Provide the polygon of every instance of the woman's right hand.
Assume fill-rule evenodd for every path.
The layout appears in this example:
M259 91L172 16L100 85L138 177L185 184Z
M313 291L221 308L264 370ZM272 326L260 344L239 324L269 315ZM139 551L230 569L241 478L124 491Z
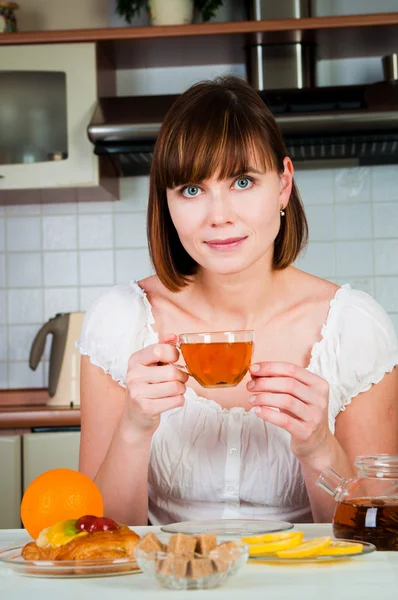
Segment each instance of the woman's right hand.
M179 352L176 346L177 336L173 334L169 334L162 339L160 343L150 345L132 354L129 360L126 380L127 402L127 412L128 418L134 429L151 436L156 430L160 422L160 414L171 409L183 406L186 388L185 384L189 377L186 373L173 364L179 360Z

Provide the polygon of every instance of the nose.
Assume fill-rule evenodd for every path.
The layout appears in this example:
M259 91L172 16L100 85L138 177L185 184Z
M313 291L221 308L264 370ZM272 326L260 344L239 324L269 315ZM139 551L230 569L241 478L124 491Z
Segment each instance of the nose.
M226 224L234 223L234 212L229 197L228 193L222 190L217 190L210 195L209 200L208 220L210 225L214 227Z

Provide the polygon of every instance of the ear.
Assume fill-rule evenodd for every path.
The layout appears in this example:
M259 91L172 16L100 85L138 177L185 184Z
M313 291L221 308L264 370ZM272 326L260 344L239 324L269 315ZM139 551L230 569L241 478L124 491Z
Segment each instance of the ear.
M293 181L294 170L292 162L289 157L285 157L283 161L284 169L283 173L280 176L280 206L286 207L289 201L292 189Z

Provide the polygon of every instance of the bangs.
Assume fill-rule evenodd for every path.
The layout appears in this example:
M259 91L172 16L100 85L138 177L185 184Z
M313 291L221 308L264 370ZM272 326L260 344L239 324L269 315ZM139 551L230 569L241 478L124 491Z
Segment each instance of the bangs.
M225 94L221 96L217 94L198 105L191 105L190 110L185 111L181 119L164 131L162 151L158 153L157 168L153 175L159 188L171 189L184 184L198 184L217 175L218 181L245 174L252 168L264 172L282 169L272 151L267 130L260 115L258 119L248 118L244 110L236 100Z

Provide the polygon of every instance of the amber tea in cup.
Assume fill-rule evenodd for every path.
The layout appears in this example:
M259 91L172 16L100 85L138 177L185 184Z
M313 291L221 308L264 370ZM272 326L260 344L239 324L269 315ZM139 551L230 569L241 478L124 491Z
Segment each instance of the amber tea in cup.
M237 385L246 374L251 363L254 339L254 331L233 331L201 333L180 334L178 344L185 361L189 374L195 378L197 382L204 387L231 387Z

